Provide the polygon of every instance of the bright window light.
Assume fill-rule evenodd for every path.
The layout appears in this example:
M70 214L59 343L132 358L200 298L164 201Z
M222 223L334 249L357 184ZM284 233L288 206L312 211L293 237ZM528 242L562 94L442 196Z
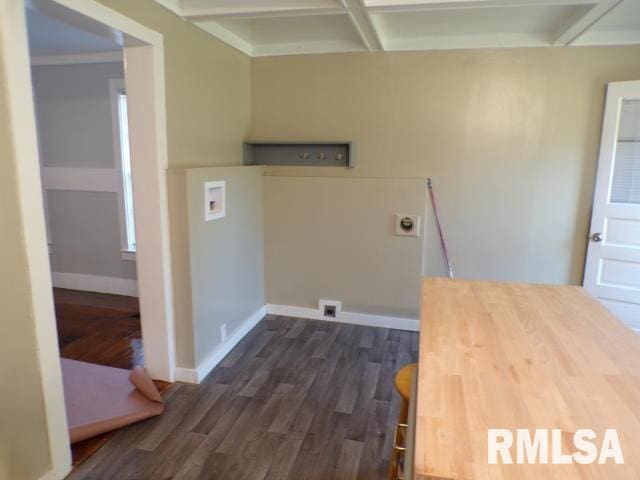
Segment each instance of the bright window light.
M132 181L130 150L128 122L127 97L125 89L118 90L118 115L121 158L123 185L123 190L125 215L127 247L132 252L136 250L136 246Z

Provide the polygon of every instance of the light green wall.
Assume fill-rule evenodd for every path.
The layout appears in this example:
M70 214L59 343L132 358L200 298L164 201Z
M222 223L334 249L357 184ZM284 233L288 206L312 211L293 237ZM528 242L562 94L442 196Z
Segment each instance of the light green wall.
M263 223L263 167L213 167L187 170L187 183L191 281L196 365L200 364L222 342L220 327L225 323L227 336L231 336L238 327L265 305L264 284ZM224 179L226 183L226 216L213 221L204 222L204 182Z
M228 338L244 322L265 305L264 283L263 218L263 167L233 167L207 167L182 170L169 170L168 188L174 200L170 209L170 218L176 233L172 248L176 305L176 316L187 320L176 324L176 339L179 367L192 369L200 365L222 342L220 327L225 323ZM226 183L226 217L212 221L204 222L204 183L223 179Z
M183 20L153 0L98 0L103 4L164 35L169 168L176 168L237 164L241 163L242 140L246 137L251 120L249 57L218 40L191 24Z
M0 319L0 377L4 390L0 397L0 480L17 480L38 478L50 468L51 461L49 452L47 427L45 421L42 382L38 361L33 313L31 305L31 290L27 272L27 262L23 234L22 213L18 196L15 160L12 144L13 139L7 106L7 95L3 60L0 53L0 258L0 304L2 308Z

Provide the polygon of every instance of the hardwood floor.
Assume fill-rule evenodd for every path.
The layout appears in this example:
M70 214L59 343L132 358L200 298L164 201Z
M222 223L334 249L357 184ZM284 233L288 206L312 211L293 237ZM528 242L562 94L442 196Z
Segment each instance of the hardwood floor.
M131 369L136 365L143 363L143 351L139 312L138 299L134 297L70 290L54 288L54 296L59 342L61 357L119 368Z
M259 323L213 371L201 385L175 384L165 393L166 409L162 416L122 429L100 450L72 472L68 479L181 479L314 480L384 479L400 400L393 390L393 375L398 368L417 359L418 333L268 315Z
M118 368L131 369L136 365L144 363L138 299L133 297L54 288L54 297L60 353L62 357L97 364ZM73 464L78 466L98 450L113 436L113 431L72 445ZM155 381L156 387L162 392L171 385L165 382Z

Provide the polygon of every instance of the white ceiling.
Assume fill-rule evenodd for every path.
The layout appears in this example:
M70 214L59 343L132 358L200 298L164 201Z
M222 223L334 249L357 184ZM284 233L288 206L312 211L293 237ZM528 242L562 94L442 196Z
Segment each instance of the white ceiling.
M185 19L251 56L361 51L390 51L498 47L640 44L640 0L155 0Z

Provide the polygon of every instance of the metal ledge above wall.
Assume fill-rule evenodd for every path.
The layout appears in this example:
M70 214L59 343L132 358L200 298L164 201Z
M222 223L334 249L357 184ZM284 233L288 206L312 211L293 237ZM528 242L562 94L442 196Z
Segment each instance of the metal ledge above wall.
M292 166L340 166L350 168L355 167L355 150L353 142L345 141L330 141L314 142L294 141L290 142L276 141L248 141L244 143L243 160L244 165L269 165Z

